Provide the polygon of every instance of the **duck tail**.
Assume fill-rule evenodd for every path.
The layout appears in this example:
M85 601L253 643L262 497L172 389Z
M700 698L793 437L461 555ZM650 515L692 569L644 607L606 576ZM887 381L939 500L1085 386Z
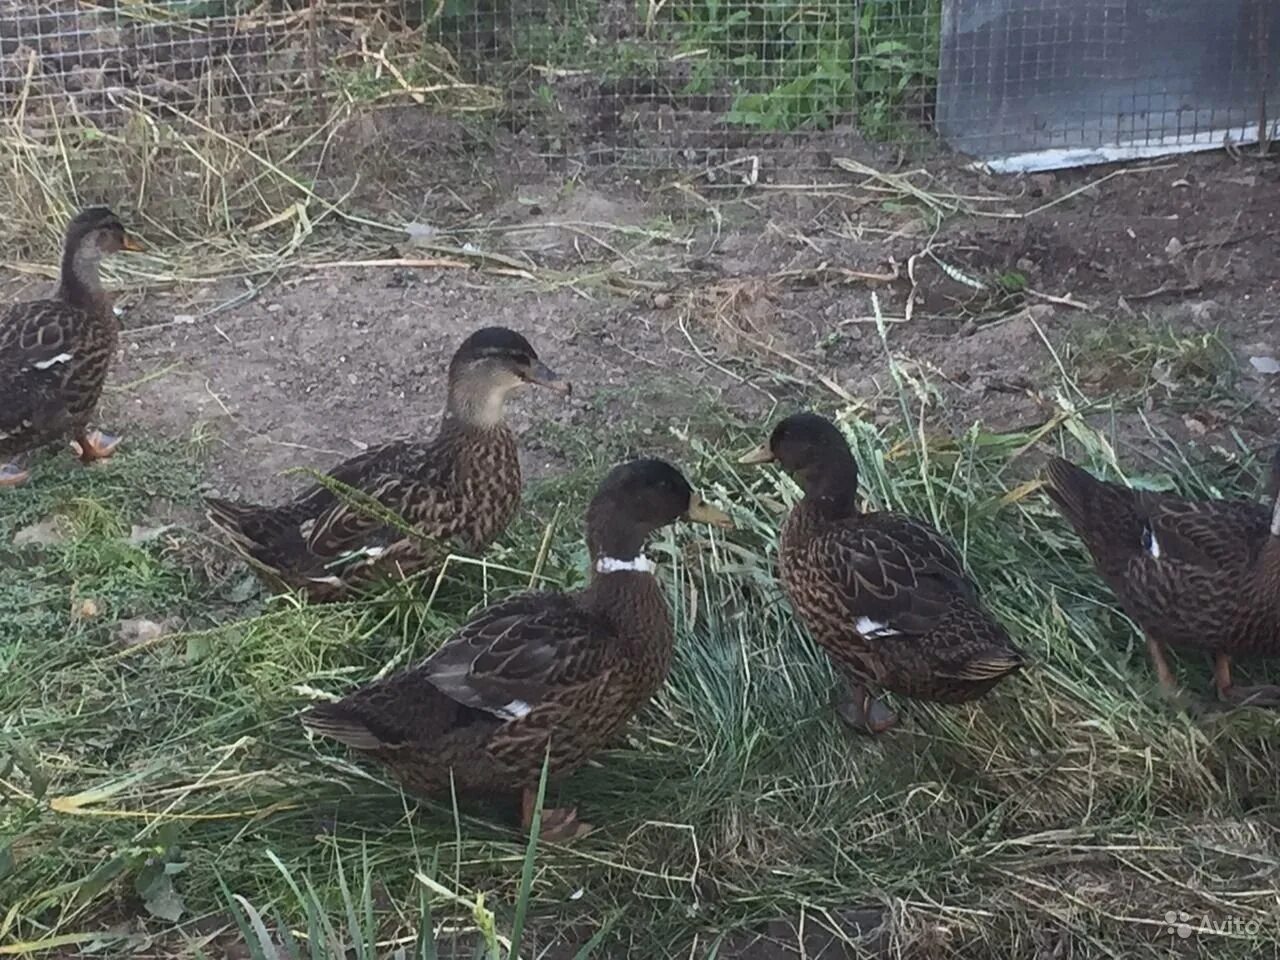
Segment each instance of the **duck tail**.
M1099 480L1086 470L1062 458L1053 457L1047 465L1048 482L1046 493L1067 520L1078 533L1096 529L1106 529L1116 522L1132 514L1132 494L1127 489Z
M1272 518L1270 528L1270 532L1273 538L1280 538L1280 448L1278 448L1272 460L1268 481L1267 494L1269 499L1272 503Z
M966 658L956 672L957 676L970 681L996 681L1019 671L1029 664L1028 658L1008 639L1007 635L1002 635L1002 643L994 643Z
M379 736L343 702L316 704L301 716L302 725L312 732L339 741L354 749L372 752L390 746Z
M257 505L241 503L214 497L205 497L206 516L210 523L234 538L242 540L252 539L246 531L261 513L263 508Z

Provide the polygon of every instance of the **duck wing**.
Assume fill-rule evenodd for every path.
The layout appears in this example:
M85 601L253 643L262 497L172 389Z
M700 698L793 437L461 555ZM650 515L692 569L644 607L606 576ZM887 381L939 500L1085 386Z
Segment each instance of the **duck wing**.
M1120 484L1099 480L1085 470L1059 457L1049 462L1047 494L1084 543L1102 574L1115 585L1133 576L1132 564L1156 561L1235 577L1254 563L1268 531L1266 511L1258 505L1242 501L1195 501L1164 493L1137 491Z
M968 602L976 599L976 590L954 549L937 531L913 519L891 514L872 514L838 525L811 542L809 567L822 570L865 640L880 639L894 636L928 634L945 616L958 598Z
M510 721L526 715L553 691L599 676L619 659L618 647L608 642L610 628L602 618L581 608L571 594L537 593L518 596L488 608L466 625L423 664L426 679L441 692L459 703Z
M431 446L406 440L398 440L372 448L344 462L326 474L332 484L315 483L291 502L277 505L259 505L206 497L209 521L224 531L246 555L271 569L307 575L326 575L328 563L344 556L356 556L387 545L403 535L394 519L413 512L406 507L415 497L436 503L448 502L448 467L433 456Z
M64 401L62 394L70 373L86 361L80 331L88 319L84 311L57 300L44 300L13 305L0 314L0 385L4 402L0 404L0 434L37 427L64 414Z
M520 595L485 609L420 665L358 689L337 703L317 705L302 717L308 727L360 749L373 750L431 740L460 725L481 722L497 725L523 718L557 690L598 676L617 660L617 649L607 642L608 627L602 620L578 607L569 595L543 593Z
M408 522L429 538L442 539L454 533L448 519L458 514L459 507L452 480L454 463L446 444L439 440L426 444L403 439L364 452L333 469L327 476L338 491L325 484L315 484L293 504L295 511L307 515L299 529L308 554L323 558L334 558L385 545L386 540L402 538L401 524Z

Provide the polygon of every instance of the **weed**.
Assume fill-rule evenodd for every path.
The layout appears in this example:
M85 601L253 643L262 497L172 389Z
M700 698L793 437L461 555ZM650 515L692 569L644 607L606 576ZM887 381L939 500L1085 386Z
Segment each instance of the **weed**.
M142 489L189 497L190 471L170 454L130 452L100 472L51 463L11 503L22 524L62 511L77 524L86 545L8 556L0 614L10 626L0 696L4 726L0 858L0 937L25 949L142 936L172 940L191 918L212 922L217 934L175 952L219 956L219 936L291 957L432 955L437 939L486 958L523 924L523 944L639 956L684 955L707 929L725 944L760 921L889 900L886 935L901 951L923 950L944 924L957 951L999 957L1040 935L1044 914L1069 901L1081 919L1074 950L1079 957L1161 957L1166 946L1123 917L1161 917L1169 907L1206 916L1261 917L1269 895L1251 876L1258 856L1275 856L1280 840L1250 814L1276 790L1280 767L1265 747L1278 722L1268 714L1232 714L1203 729L1156 698L1141 644L1054 511L1037 496L1007 489L1004 471L1029 438L972 431L949 441L846 422L869 500L934 520L959 543L993 607L1037 664L982 703L953 709L911 703L904 733L882 743L847 740L830 711L831 668L786 609L770 569L780 511L797 492L772 469L741 471L730 460L769 425L742 426L705 413L706 424L673 439L682 467L739 525L729 540L678 526L652 544L678 629L677 659L668 685L616 746L553 790L603 828L570 847L527 848L504 810L414 800L336 745L309 742L293 715L320 691L331 695L428 653L475 606L528 584L533 556L552 583L578 584L584 562L578 519L586 492L617 451L667 440L624 430L603 449L566 442L579 467L532 489L524 516L483 565L464 566L442 589L403 589L368 602L315 609L278 601L259 613L234 608L157 543L124 549L121 534L146 517ZM139 605L187 614L188 628L136 652L113 647L108 620ZM65 599L73 582L112 600L100 622L73 622ZM1218 956L1250 956L1257 943L1224 942ZM1165 476L1200 485L1198 467L1180 464ZM1142 889L1115 890L1136 868ZM1089 429L1073 419L1071 434L1089 441ZM1071 850L1075 869L1061 870L1062 849ZM1090 440L1086 463L1107 449Z

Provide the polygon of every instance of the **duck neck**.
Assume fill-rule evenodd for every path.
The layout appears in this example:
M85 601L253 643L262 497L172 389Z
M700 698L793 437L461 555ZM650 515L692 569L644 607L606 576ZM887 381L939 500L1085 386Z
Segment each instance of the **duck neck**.
M617 503L595 501L588 507L586 539L591 563L591 576L593 580L617 572L650 572L643 551L651 527L631 521Z
M477 430L490 430L503 426L506 394L516 385L501 385L485 380L464 377L450 383L446 402L445 419L466 429Z
M857 500L858 473L856 463L847 451L843 456L835 455L797 478L804 492L804 503L808 510L826 520L839 520L854 516L858 513Z
M88 242L88 238L82 236L69 239L63 249L57 298L71 305L91 309L103 309L106 304L106 293L100 281L99 270L101 255L96 243Z
M1262 577L1271 595L1275 597L1275 613L1280 619L1280 494L1278 494L1273 508L1267 541L1263 548L1261 557Z

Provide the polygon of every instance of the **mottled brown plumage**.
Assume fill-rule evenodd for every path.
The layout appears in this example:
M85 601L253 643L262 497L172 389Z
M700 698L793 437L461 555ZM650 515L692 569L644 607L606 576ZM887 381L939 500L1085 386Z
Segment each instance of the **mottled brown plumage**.
M209 519L256 568L274 582L304 592L315 601L335 600L378 579L411 574L436 562L450 540L471 552L482 552L503 531L519 506L521 475L514 436L503 420L503 399L513 389L528 381L569 393L569 385L545 366L522 336L504 328L485 328L471 335L458 350L450 365L447 404L438 434L431 441L397 440L371 449L341 464L291 502L265 506L207 498Z
M0 459L7 461L0 469L0 485L11 486L24 482L28 475L21 459L28 451L70 438L74 452L86 463L111 456L118 439L88 429L118 344L119 324L98 275L101 258L125 249L142 249L126 232L116 215L103 206L83 210L68 225L61 262L59 286L50 298L12 304L0 310Z
M1216 658L1215 682L1222 699L1275 705L1280 702L1280 687L1239 688L1231 683L1230 658L1237 655L1280 656L1280 490L1280 454L1272 460L1268 506L1246 501L1191 500L1170 494L1141 491L1098 479L1060 457L1049 461L1047 493L1087 547L1100 574L1116 594L1125 612L1143 629L1162 687L1171 693L1178 686L1165 656L1166 645L1209 652Z
M338 702L313 707L303 720L314 731L337 739L383 763L410 790L423 795L449 791L451 782L463 793L526 793L537 785L550 742L550 775L564 776L609 742L665 682L673 652L673 626L659 585L642 555L645 538L680 517L728 526L727 516L699 501L679 471L663 461L641 460L616 467L603 482L587 512L587 540L593 568L591 583L578 593L525 593L484 609L427 659L413 668L362 687ZM566 813L546 821L559 828L571 828L574 816Z
M741 459L749 463L777 461L805 492L782 526L779 550L779 577L797 613L851 685L852 699L841 704L841 713L853 726L879 733L893 724L895 717L862 686L869 681L908 697L955 704L978 698L1025 663L1002 626L982 607L976 587L951 544L936 530L915 518L889 513L862 513L857 506L857 467L845 439L832 423L813 414L798 414L779 423L767 443Z

